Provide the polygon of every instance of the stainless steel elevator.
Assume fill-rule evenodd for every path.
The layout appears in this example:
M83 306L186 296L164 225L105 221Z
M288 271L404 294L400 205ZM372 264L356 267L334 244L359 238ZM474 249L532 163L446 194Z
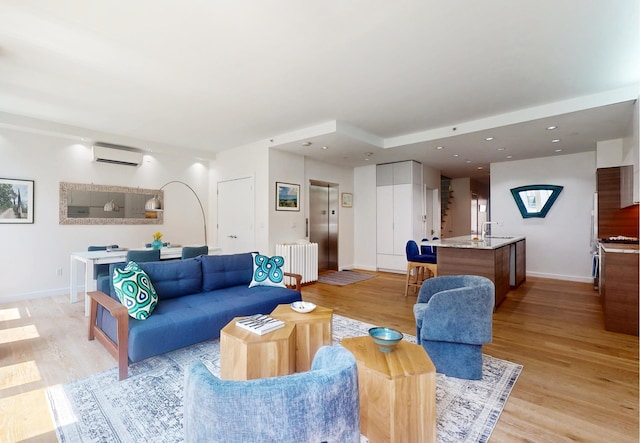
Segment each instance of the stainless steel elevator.
M338 223L339 193L337 184L311 180L309 191L310 201L309 224L309 236L311 243L318 243L318 271L333 270L338 270Z

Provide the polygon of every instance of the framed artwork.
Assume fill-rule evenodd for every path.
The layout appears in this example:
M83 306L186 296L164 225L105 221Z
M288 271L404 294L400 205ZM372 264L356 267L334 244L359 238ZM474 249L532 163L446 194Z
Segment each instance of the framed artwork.
M300 185L278 182L276 182L276 210L281 211L300 211Z
M342 207L351 208L353 205L353 194L351 193L342 193Z
M34 207L34 180L25 180L0 178L0 224L27 224L34 223L34 217L33 213Z

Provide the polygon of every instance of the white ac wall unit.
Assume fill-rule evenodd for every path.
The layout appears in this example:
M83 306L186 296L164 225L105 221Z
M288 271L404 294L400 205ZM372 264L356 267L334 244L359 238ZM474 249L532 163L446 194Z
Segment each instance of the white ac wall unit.
M143 157L142 153L138 152L132 148L123 146L104 143L100 142L96 142L93 146L94 161L98 162L107 163L137 167L142 163Z

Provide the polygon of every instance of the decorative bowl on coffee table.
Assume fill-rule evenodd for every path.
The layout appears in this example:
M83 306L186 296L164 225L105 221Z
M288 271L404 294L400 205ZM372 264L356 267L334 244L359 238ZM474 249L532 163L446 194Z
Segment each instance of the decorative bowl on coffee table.
M403 334L399 331L390 328L384 327L375 327L368 330L369 334L372 338L376 344L379 350L384 353L388 353L392 352L397 345L403 338Z

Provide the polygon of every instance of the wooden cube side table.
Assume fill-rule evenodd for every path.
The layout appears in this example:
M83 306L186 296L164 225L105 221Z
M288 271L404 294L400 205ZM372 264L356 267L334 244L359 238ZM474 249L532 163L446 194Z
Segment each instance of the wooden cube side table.
M368 437L370 443L392 442L436 443L436 403L435 399L436 377L435 367L422 347L402 340L393 352L385 354L378 350L370 336L351 338L344 338L340 344L354 354L358 369L360 401L360 425L362 434Z
M296 372L302 372L310 370L313 359L318 349L323 346L332 344L332 316L333 310L328 308L318 306L312 311L308 313L299 313L290 308L290 304L280 304L272 312L270 316L286 322L292 322L296 324L295 334L296 336Z
M235 318L221 330L220 341L220 378L228 380L245 380L288 375L295 372L295 324L287 321L284 327L264 335L259 335L236 326L235 321L244 317Z

